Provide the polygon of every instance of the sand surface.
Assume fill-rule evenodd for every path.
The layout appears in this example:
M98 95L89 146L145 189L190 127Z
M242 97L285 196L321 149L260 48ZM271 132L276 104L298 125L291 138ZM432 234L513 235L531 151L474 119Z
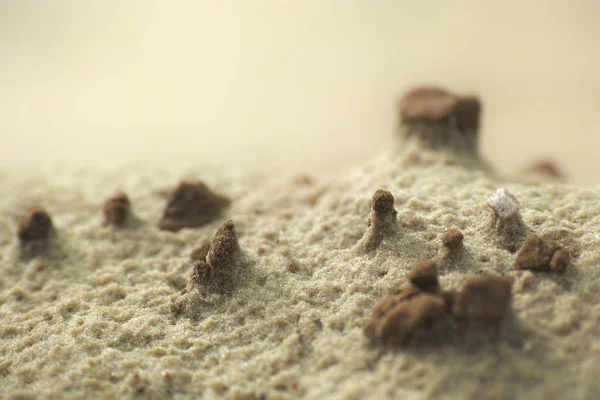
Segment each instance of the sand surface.
M206 168L183 171L132 166L127 170L59 170L28 178L2 174L0 184L0 397L9 399L86 398L144 398L327 399L403 398L504 399L527 398L595 399L600 391L600 190L557 183L523 183L509 181L473 166L464 167L452 154L428 151L410 144L329 178L308 180L295 175L272 177ZM466 331L446 322L420 335L406 348L394 350L371 344L361 332L376 301L405 284L405 275L412 262L425 257L440 261L440 283L445 287L458 287L469 274L496 273L514 277L512 311L499 328L473 322ZM489 231L490 212L485 200L500 187L506 187L518 198L524 223L540 235L563 229L564 244L576 256L565 274L518 272L512 269L515 254L499 247ZM190 251L211 237L226 218L234 220L245 259L245 273L230 295L203 294L195 290L182 294L191 272ZM215 190L231 197L233 203L221 219L199 229L185 229L174 234L155 228L165 206L165 192L184 177L204 179ZM372 194L381 187L393 193L401 229L400 240L384 241L376 251L366 253L356 246L365 233ZM51 213L57 233L46 253L24 260L16 236L17 220L27 207L39 203ZM137 221L125 230L102 227L101 202L118 189L128 192ZM440 235L451 226L463 231L465 252L458 260L443 262Z

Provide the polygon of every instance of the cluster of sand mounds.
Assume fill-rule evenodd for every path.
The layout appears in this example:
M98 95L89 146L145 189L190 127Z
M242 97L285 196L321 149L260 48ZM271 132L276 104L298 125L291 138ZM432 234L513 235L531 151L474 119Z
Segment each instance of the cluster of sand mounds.
M51 171L41 177L2 175L0 193L0 397L11 399L100 398L230 398L235 399L362 398L544 399L550 396L574 399L595 399L600 390L600 271L600 189L576 187L557 180L529 183L497 177L475 151L480 105L461 95L427 89L435 104L417 97L417 110L402 120L395 148L366 163L332 178L248 174L205 167L188 171L139 167L111 172ZM186 181L166 196L162 188ZM443 105L444 113L432 112L429 107Z

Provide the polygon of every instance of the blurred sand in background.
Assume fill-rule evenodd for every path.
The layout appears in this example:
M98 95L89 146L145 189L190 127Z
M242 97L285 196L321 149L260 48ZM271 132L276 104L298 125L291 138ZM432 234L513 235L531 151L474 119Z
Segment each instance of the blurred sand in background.
M480 93L485 102L482 152L503 172L514 172L538 156L551 156L561 164L574 182L597 183L600 115L600 1L488 1L310 0L300 1L254 0L81 2L77 1L1 1L0 6L0 168L65 163L106 166L134 162L201 164L232 164L255 169L334 171L371 157L390 143L395 123L395 101L399 94L416 83L440 83L454 90Z

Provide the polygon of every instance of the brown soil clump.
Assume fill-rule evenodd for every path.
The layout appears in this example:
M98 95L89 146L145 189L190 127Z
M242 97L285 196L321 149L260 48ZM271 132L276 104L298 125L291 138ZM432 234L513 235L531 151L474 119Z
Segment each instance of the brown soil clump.
M570 254L557 243L552 241L545 241L536 235L532 234L527 237L524 245L517 254L513 266L517 269L523 270L524 269L538 271L543 271L564 272L570 262Z
M444 246L450 250L454 250L459 248L462 244L464 236L459 230L452 228L447 231L443 234L441 239Z
M34 207L27 212L20 220L17 234L19 239L23 242L27 242L48 239L50 236L53 226L52 220L47 211L40 207Z
M421 294L401 303L390 311L381 322L378 334L384 343L393 346L401 346L406 345L418 329L424 326L429 325L435 320L441 318L445 312L445 306L444 301L440 297L429 294Z
M399 110L402 123L410 123L418 121L437 122L448 118L453 114L457 104L457 100L455 96L444 89L440 87L432 86L421 86L408 91L399 101Z
M400 293L387 296L374 306L371 316L364 329L364 335L373 340L377 339L384 344L394 346L406 346L417 330L424 328L430 328L435 321L450 317L483 319L491 321L499 321L505 316L510 306L512 294L512 281L508 278L490 275L473 277L468 280L460 291L451 290L441 290L438 285L437 272L433 263L424 259L413 266L407 276L411 282Z
M523 172L528 175L536 175L541 176L553 179L562 180L566 177L564 173L557 163L550 160L539 160L524 168Z
M401 125L406 127L405 133L406 137L414 136L419 137L426 146L434 148L444 147L463 152L477 153L479 123L482 107L479 98L471 95L456 95L438 86L421 86L408 91L399 101L398 105Z
M226 221L217 231L211 240L206 254L205 259L199 258L194 261L194 266L191 277L192 284L198 288L206 287L215 289L219 291L225 291L230 289L233 285L235 278L240 272L241 264L243 256L238 241L237 235L233 221Z
M104 201L103 207L104 225L111 225L116 227L120 227L124 225L130 213L130 201L127 195L123 192L119 192Z
M208 264L213 268L226 268L235 262L241 251L239 245L237 235L233 221L229 220L224 223L217 231L211 240L209 250L206 259Z
M457 293L453 301L453 314L458 317L479 318L490 320L499 320L503 318L509 309L511 298L511 287L512 283L508 277L490 275L479 276L468 279L461 290Z
M379 189L373 195L371 203L371 213L369 217L367 225L368 229L361 241L363 248L368 251L376 249L383 241L387 237L393 236L398 231L399 225L397 219L397 212L394 207L394 198L390 191Z
M162 218L158 225L160 229L176 232L183 228L195 228L200 227L220 217L224 209L228 207L230 203L229 199L212 191L202 181L182 181L170 195Z
M446 314L447 307L445 297L437 295L438 289L437 271L435 264L428 260L423 260L414 264L407 276L411 283L407 284L399 294L389 295L376 304L372 311L370 319L364 329L364 334L371 339L377 338L385 344L393 346L402 346L408 343L416 331L422 327L429 327L434 320L442 318Z
M412 284L423 290L429 290L432 288L436 288L438 284L437 269L435 263L429 260L421 260L414 264L411 269L407 275L407 277Z

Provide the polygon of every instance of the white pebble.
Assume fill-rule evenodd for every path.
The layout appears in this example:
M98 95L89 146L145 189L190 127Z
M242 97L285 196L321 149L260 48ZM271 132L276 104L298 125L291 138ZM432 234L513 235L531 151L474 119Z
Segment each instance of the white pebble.
M506 189L501 188L497 190L495 194L494 194L488 198L487 203L497 214L501 219L507 219L513 217L519 213L519 204L517 200L512 193L511 193Z

